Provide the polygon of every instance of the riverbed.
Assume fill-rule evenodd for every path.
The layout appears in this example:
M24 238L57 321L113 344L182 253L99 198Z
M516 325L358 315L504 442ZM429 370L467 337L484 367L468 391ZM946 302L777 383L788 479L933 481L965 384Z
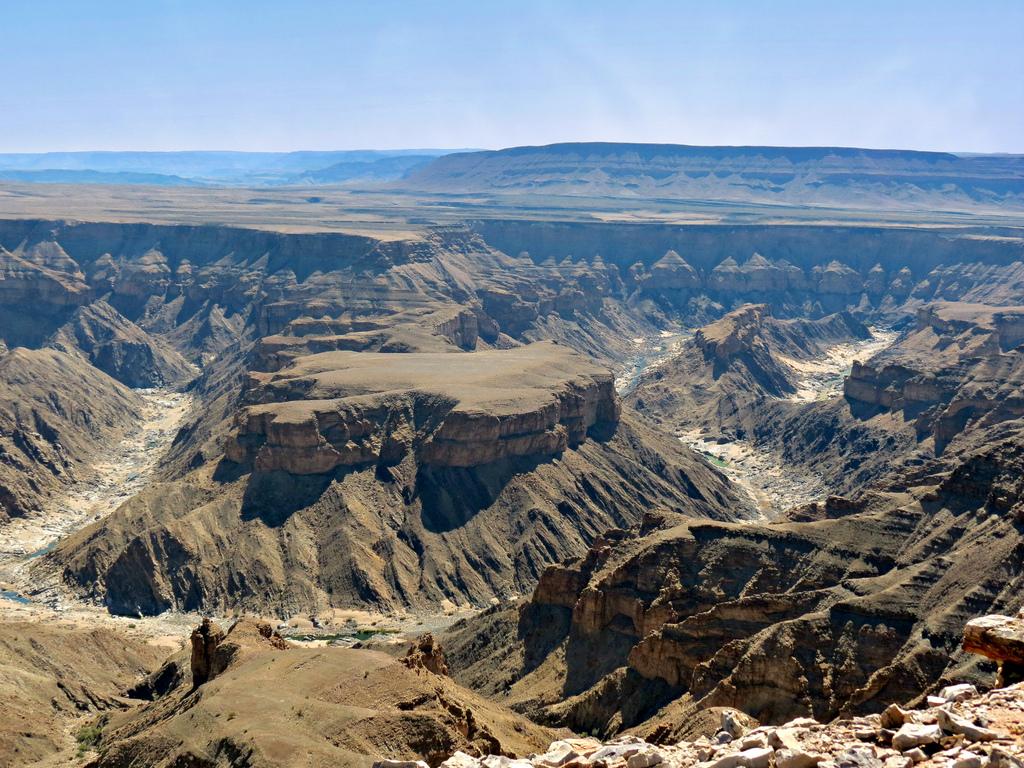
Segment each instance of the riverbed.
M776 519L789 508L822 499L829 491L824 479L811 471L784 463L774 452L765 450L748 441L726 439L722 436L697 429L677 433L679 440L704 457L730 479L736 487L749 496L764 520ZM892 344L899 334L889 329L871 328L872 338L833 345L818 359L808 361L782 357L781 361L799 376L796 393L784 399L796 403L821 402L841 396L844 379L848 376L855 360L866 360ZM634 340L638 351L616 375L616 388L621 396L631 393L645 374L669 361L680 353L684 342L692 336L692 331L680 332L665 331L656 336Z
M637 387L643 375L657 368L677 356L681 351L683 343L694 335L692 330L664 330L655 336L632 338L635 352L618 371L615 378L615 388L620 396L628 395Z

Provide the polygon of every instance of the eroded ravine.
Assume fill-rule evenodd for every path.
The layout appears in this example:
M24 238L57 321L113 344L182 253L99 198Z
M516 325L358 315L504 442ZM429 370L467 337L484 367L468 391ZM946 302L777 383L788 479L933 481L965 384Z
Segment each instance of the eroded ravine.
M72 599L47 580L41 580L37 569L30 568L38 557L53 549L62 539L111 513L122 503L143 489L152 479L162 457L193 406L193 398L190 394L159 389L137 390L144 402L136 428L94 462L87 473L38 515L13 519L0 530L0 614L16 609L19 613L51 610L64 613L71 609L88 609Z
M636 338L632 340L636 350L634 355L616 372L615 383L616 390L621 397L627 395L636 388L644 374L650 372L679 354L683 343L693 335L693 330L673 331L665 330L656 336Z
M690 448L703 455L751 498L765 520L775 519L786 510L827 496L830 490L824 478L812 471L785 463L774 452L765 450L748 440L730 440L721 435L696 429L677 432L677 437ZM891 345L898 335L894 330L871 328L872 338L833 345L817 360L803 361L787 358L780 360L798 375L798 391L785 400L795 403L823 402L841 396L843 383L855 360L866 360ZM637 340L638 354L616 376L616 387L621 396L634 390L644 374L670 360L680 352L682 344L692 333L663 333L659 336Z

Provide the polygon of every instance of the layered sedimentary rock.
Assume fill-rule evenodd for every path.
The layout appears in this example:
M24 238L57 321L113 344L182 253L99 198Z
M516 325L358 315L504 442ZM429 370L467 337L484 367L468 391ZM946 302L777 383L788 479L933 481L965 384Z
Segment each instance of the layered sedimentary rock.
M691 339L684 342L680 354L643 377L629 399L637 408L679 429L708 428L717 434L751 430L754 423L770 406L770 400L796 394L802 374L791 363L817 359L835 344L864 340L872 336L867 328L847 312L815 320L774 318L768 305L744 305L696 331Z
M1018 390L1024 378L1024 359L1019 346L1024 337L1024 309L1017 307L996 307L966 303L935 303L918 310L915 326L894 345L865 363L856 363L844 386L844 395L852 404L894 412L902 412L907 421L912 420L919 436L933 438L936 450L940 453L964 431L1024 416L1024 403Z
M262 471L284 470L295 474L314 474L369 464L395 465L413 453L418 466L473 467L518 457L553 456L582 443L590 429L603 425L613 430L620 411L610 374L558 344L538 343L514 349L461 354L408 353L403 355L342 352L324 353L299 359L293 366L267 377L257 375L246 398L260 404L248 406L240 416L238 435L227 449L227 458Z
M80 358L54 349L27 349L19 347L0 353L0 521L41 511L52 496L86 473L90 462L109 444L117 441L136 425L136 415L142 403L135 393Z
M753 515L753 510L718 474L673 439L652 431L645 425L624 418L611 433L601 432L558 454L511 455L488 464L467 467L420 464L415 452L389 454L399 461L338 467L331 473L311 475L274 470L238 473L238 465L227 464L218 470L219 482L212 486L200 475L140 494L96 527L69 539L51 556L72 588L101 600L115 613L156 613L172 607L223 609L232 604L289 615L299 606L353 606L434 608L443 601L477 604L530 589L545 565L583 552L591 540L607 528L634 523L652 505L730 519Z
M417 168L396 185L402 188L437 192L527 194L541 190L546 194L753 202L828 205L844 207L884 209L910 207L965 210L992 207L1024 208L1024 164L1018 156L983 158L944 153L829 147L743 147L624 143L580 142L447 154Z
M155 338L121 315L108 304L101 300L77 309L66 324L47 340L47 346L71 353L79 353L98 369L130 387L141 388L180 385L193 376L193 369L184 358L166 342Z
M1024 546L1017 520L1021 496L1022 451L1017 437L1005 437L958 459L945 474L935 465L922 469L912 487L866 495L840 516L813 522L731 525L651 515L637 531L598 539L584 559L547 569L530 601L517 610L494 611L452 630L443 642L455 677L547 722L606 733L667 719L680 734L708 707L734 707L768 724L807 714L825 720L848 711L879 711L886 701L918 701L938 681L957 674L981 682L987 674L959 652L960 629L975 613L1019 608L1020 554ZM485 624L487 640L474 639Z

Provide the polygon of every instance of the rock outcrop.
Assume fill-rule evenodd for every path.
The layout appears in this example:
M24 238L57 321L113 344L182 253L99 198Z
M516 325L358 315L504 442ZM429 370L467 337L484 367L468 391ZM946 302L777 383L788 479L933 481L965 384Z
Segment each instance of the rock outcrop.
M399 355L337 352L309 356L270 377L255 376L247 399L260 404L248 406L240 416L238 434L225 455L230 459L264 472L281 470L296 474L321 474L342 467L399 464L408 455L415 458L417 466L474 467L518 457L552 457L580 444L592 428L614 429L620 411L611 375L559 345L539 343L520 348L463 354L410 353Z
M870 330L847 312L813 320L775 318L767 304L742 306L696 331L691 339L684 342L679 355L645 375L628 398L634 406L678 431L702 427L717 435L754 431L757 420L771 411L772 401L796 394L803 376L796 366L820 357L837 344L870 339Z
M450 675L442 647L435 639L431 633L426 633L418 638L411 646L401 661L405 666L411 669L424 669L436 675Z
M0 354L0 521L41 511L51 497L87 473L89 464L109 443L117 441L135 425L141 402L135 393L78 357L52 349L28 349L18 347Z
M723 709L717 722L718 732L676 742L659 739L660 730L621 736L604 743L594 738L567 738L552 742L545 751L517 759L515 768L555 768L568 765L604 765L610 768L792 768L907 768L915 764L927 768L1010 768L1024 763L1024 739L1019 724L1024 708L1024 685L1015 685L980 694L972 685L945 688L954 698L935 696L927 709L906 710L894 704L874 715L825 723L801 717L778 726L740 725L732 711ZM442 768L489 768L501 759L497 756L475 757L460 751L441 764ZM374 768L389 768L387 761L380 761Z
M342 648L304 648L284 642L267 626L245 618L234 624L215 646L216 673L201 684L189 686L184 679L151 701L108 716L93 764L100 768L126 768L137 764L210 766L223 761L263 768L314 764L364 767L381 754L399 760L423 759L434 767L458 751L473 755L530 753L550 742L558 734L456 685L449 677L407 665L380 652ZM197 628L204 644L217 633Z
M121 315L102 299L77 309L66 324L48 340L46 345L72 354L79 353L94 366L127 386L134 388L167 387L184 384L193 374L193 369L185 359L166 342L157 340Z
M803 523L729 525L651 515L636 531L599 538L584 559L547 569L530 600L518 610L497 611L453 629L444 639L452 676L546 722L608 735L668 718L680 734L708 707L733 707L767 724L807 715L824 720L850 712L878 712L885 701L911 702L925 698L937 679L958 674L980 681L985 677L959 653L959 628L979 611L1019 607L1017 556L1024 546L1014 511L1022 490L1015 478L1023 453L1013 437L960 458L950 474L924 468L912 486L877 492L840 516ZM474 639L476 621L487 627L485 643ZM993 528L974 523L985 518Z
M965 651L983 656L999 663L998 685L1003 685L1021 682L1024 678L1024 616L1011 617L1000 615L991 615L972 620L965 626L963 645Z
M888 349L865 363L856 363L844 384L844 396L854 405L891 412L901 412L907 421L912 421L919 437L929 437L934 440L936 452L940 453L969 426L980 427L1019 418L1024 414L1024 400L1018 394L1019 385L1024 379L1024 359L1019 346L1024 337L1024 309L1017 307L1002 308L965 303L938 303L921 308L917 314L915 327Z

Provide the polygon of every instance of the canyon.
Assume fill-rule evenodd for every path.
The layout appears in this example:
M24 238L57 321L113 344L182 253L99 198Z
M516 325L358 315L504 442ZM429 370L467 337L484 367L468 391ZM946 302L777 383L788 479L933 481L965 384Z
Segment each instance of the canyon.
M962 629L978 616L1019 611L1024 500L1024 251L1016 163L923 153L757 154L627 147L446 155L368 190L211 188L0 185L0 329L0 690L32 692L0 731L0 765L358 765L415 759L452 768L504 768L529 753L539 766L640 764L639 754L730 768L803 768L847 759L816 745L819 762L782 763L799 745L771 741L787 722L806 717L851 734L872 729L872 765L905 768L882 724L890 704L925 708L905 722L929 728L928 697L955 683L991 688L993 663L961 649ZM752 176L783 188L770 204L718 188ZM793 179L767 179L770 158L792 164ZM715 742L726 712L739 725L730 742ZM663 190L634 180L673 167ZM916 187L895 207L892 184ZM991 701L1017 700L1017 689L1003 687ZM76 647L97 663L77 670ZM829 175L819 195L808 179Z

